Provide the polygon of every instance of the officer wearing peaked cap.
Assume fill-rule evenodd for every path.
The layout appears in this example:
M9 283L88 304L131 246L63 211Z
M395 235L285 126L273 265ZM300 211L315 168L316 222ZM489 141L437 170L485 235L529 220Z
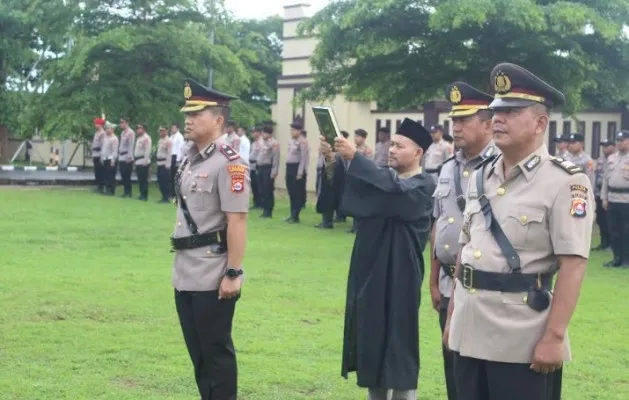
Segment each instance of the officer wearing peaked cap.
M580 133L572 133L568 135L568 154L563 158L583 168L590 179L594 186L594 162L590 156L584 151L585 143L585 136Z
M615 139L603 139L600 143L601 149L601 153L596 162L594 192L596 203L596 222L599 227L600 237L600 243L591 250L606 250L610 245L608 221L607 211L603 207L601 196L601 192L608 159L616 150Z
M449 115L452 120L453 138L457 152L442 165L434 196L434 207L433 216L435 220L432 230L430 287L433 306L439 313L439 320L442 332L445 326L456 257L459 250L458 239L462 224L462 216L469 177L479 163L488 157L495 155L499 150L493 145L491 125L492 112L487 108L494 98L490 95L478 90L464 82L457 81L446 87L446 96L452 105ZM457 400L453 371L453 354L444 346L442 350L447 391L449 400Z
M569 153L568 150L568 144L569 134L565 133L558 135L554 140L556 148L555 149L555 156L563 158L567 158Z
M347 168L341 206L341 212L357 219L357 229L348 279L342 366L342 375L347 378L349 372L357 372L358 386L368 388L369 400L415 400L419 368L419 325L418 316L420 292L424 269L422 253L427 240L434 188L434 180L422 171L420 165L421 159L432 140L424 126L406 118L391 139L389 154L389 168L380 168L356 150L356 145L346 138L335 138L335 149ZM330 165L339 162L322 136L320 150L327 158Z
M568 161L550 156L543 141L549 120L549 108L561 106L565 102L563 94L526 69L510 63L501 63L494 68L490 78L496 97L488 107L493 111L492 125L495 145L502 151L501 155L480 165L470 178L459 242L462 246L456 270L454 288L448 310L449 315L444 334L444 342L455 352L454 369L457 393L465 393L465 400L539 400L560 398L562 364L571 357L566 327L576 306L589 253L594 210L594 202L591 184L583 169ZM552 282L555 275L557 284L551 297Z
M209 89L192 80L186 80L184 88L185 105L180 109L185 115L185 131L193 145L189 146L176 175L175 192L177 203L177 220L171 240L175 256L173 270L176 306L184 338L194 367L197 386L203 400L237 400L237 367L234 347L231 336L232 323L236 302L239 297L243 272L242 263L244 255L250 181L247 162L241 158L236 150L218 140L229 117L229 102L236 97Z

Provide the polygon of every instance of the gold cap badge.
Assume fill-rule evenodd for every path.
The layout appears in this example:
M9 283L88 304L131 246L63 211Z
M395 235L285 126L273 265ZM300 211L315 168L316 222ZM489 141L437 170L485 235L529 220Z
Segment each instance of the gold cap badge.
M184 88L184 95L185 99L188 99L192 97L192 90L188 82L186 82Z
M450 91L450 95L449 95L451 104L452 103L455 104L460 102L462 98L460 90L455 86L453 86Z
M494 85L495 91L500 94L503 94L508 92L511 88L511 82L508 76L501 71L496 74Z

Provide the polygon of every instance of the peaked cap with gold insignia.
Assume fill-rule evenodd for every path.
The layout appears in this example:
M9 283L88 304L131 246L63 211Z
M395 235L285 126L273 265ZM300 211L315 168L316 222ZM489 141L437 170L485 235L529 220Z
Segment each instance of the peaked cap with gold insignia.
M490 109L501 108L518 108L527 107L537 103L542 104L550 108L560 106L565 103L565 95L529 71L517 65L510 63L502 63L495 66L490 75L490 83L495 93L494 95L495 99L489 106Z
M456 81L446 87L446 95L449 101L452 105L452 108L449 114L450 117L463 117L473 115L480 110L488 109L489 104L495 99L492 96L477 89L462 81Z
M186 113L199 111L209 107L228 107L231 100L237 99L237 97L210 89L191 79L186 79L184 85L184 93L185 103L180 111Z

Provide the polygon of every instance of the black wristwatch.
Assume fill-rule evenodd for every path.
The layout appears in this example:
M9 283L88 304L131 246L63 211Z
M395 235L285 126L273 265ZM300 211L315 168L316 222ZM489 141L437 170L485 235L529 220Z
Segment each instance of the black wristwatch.
M229 268L226 273L225 276L231 279L235 279L242 275L244 273L242 269Z

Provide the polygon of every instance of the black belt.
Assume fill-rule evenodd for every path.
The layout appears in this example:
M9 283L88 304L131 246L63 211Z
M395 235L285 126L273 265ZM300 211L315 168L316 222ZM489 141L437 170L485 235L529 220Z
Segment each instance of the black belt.
M269 167L267 168L271 168L274 166L271 164L258 164L257 166L260 168L264 168Z
M550 272L537 274L509 273L499 273L477 270L468 265L462 265L458 278L464 288L469 289L479 289L492 291L509 292L514 293L528 291L531 287L535 286L539 278L541 288L550 289L554 273Z
M135 159L133 160L137 160L142 159L145 157L143 156L137 156L133 158Z
M167 161L167 158L157 158L157 161Z
M255 160L249 160L249 163L251 164L255 164L258 162Z
M226 230L222 230L220 231L215 231L207 233L178 238L171 237L171 245L173 250L184 250L213 245L221 245L223 253L226 249L227 242L226 239Z
M629 193L629 188L625 188L611 187L612 186L608 187L608 191L611 193Z
M441 268L445 275L446 275L452 278L454 277L455 267L457 266L453 265L449 265L441 263Z
M129 152L127 151L123 152L118 153L121 155L125 155Z
M95 147L97 148L93 148L92 151L99 151L102 149L99 147Z
M425 169L425 171L426 173L431 174L438 173L439 171L438 167L437 169Z

